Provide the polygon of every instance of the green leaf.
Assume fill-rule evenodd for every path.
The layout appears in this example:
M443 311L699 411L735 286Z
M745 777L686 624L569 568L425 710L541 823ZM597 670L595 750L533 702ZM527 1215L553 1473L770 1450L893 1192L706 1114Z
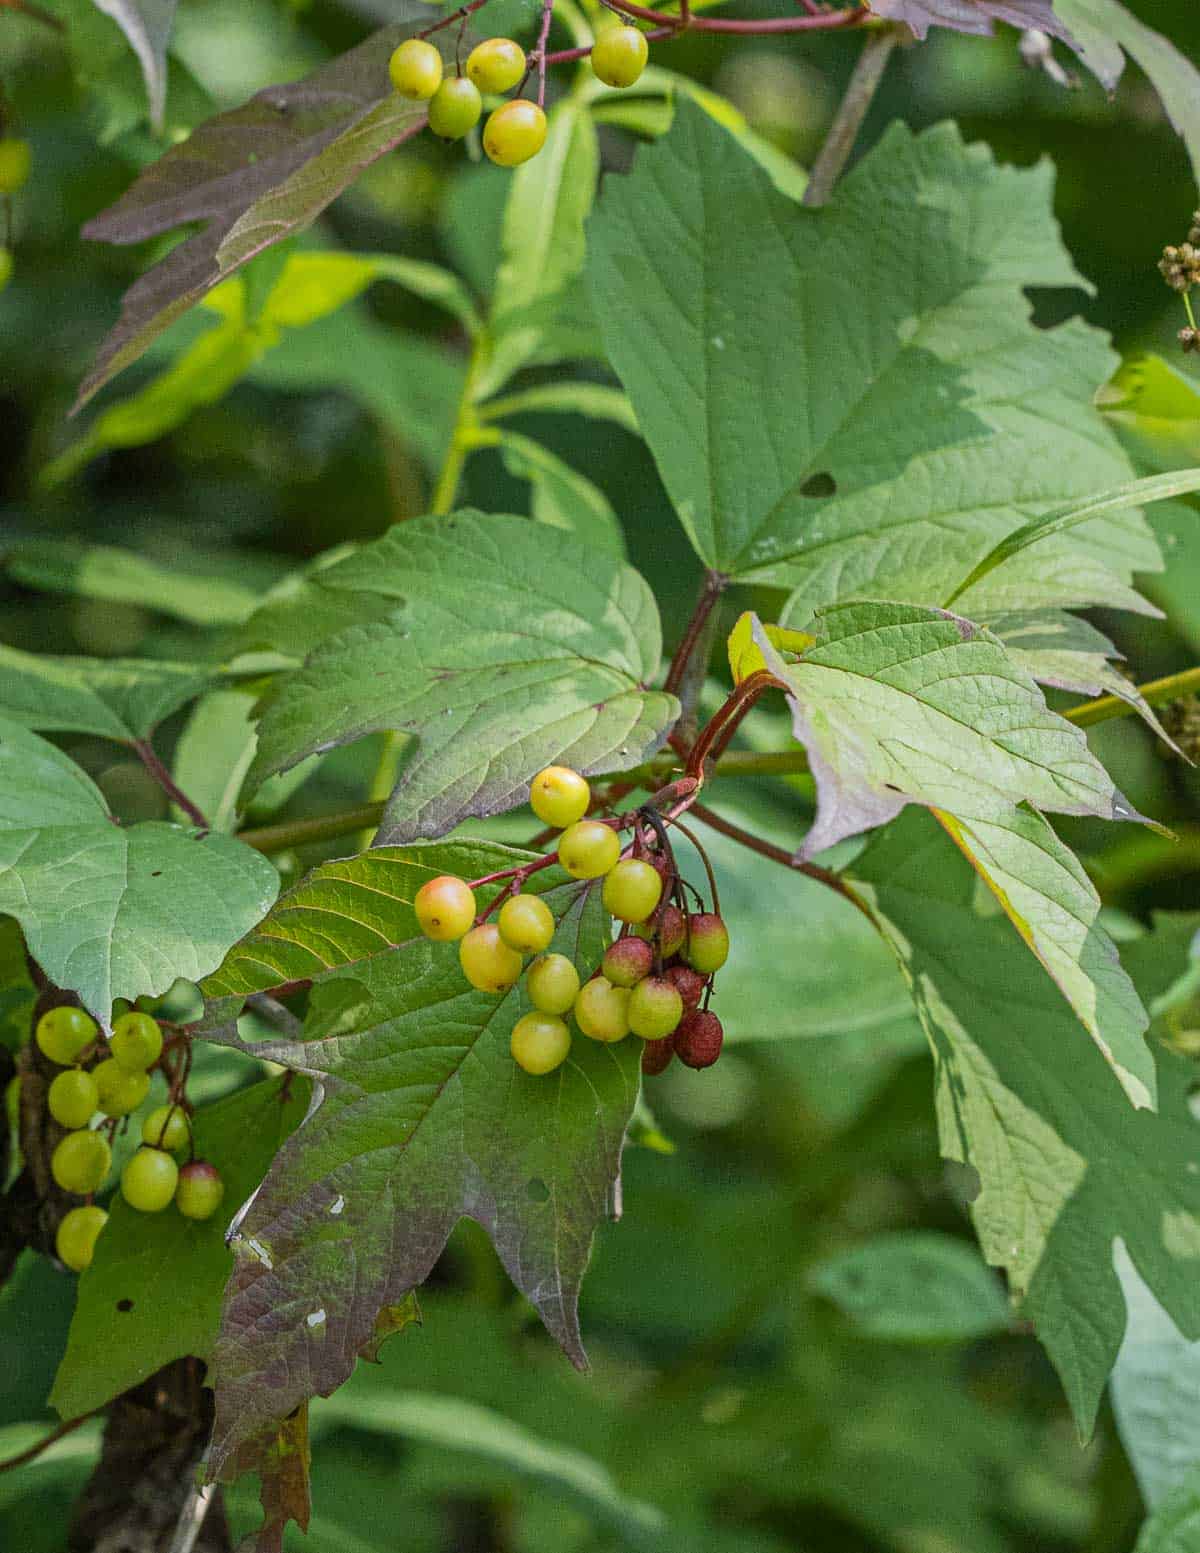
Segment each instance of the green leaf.
M894 124L821 210L804 209L779 193L732 138L690 104L681 104L672 134L640 152L632 175L609 180L589 227L589 275L605 341L683 525L705 564L729 575L798 589L804 610L847 596L938 601L1005 535L1039 513L1129 478L1130 466L1090 401L1114 362L1102 336L1076 319L1051 331L1033 328L1025 287L1081 285L1051 217L1052 169L998 167L984 146L965 146L951 125L916 136ZM1134 569L1155 569L1158 555L1140 516L1126 512L1094 523L973 591L965 612L1107 603L1139 608L1128 581ZM887 211L888 241L879 242L880 211Z
M223 1241L226 1227L239 1206L256 1189L278 1149L304 1116L309 1086L304 1079L293 1081L286 1092L281 1078L257 1083L197 1112L193 1118L195 1153L218 1167L227 1186L220 1210L207 1221L188 1220L172 1209L152 1216L132 1210L117 1191L108 1205L110 1215L90 1266L81 1276L75 1313L49 1402L65 1419L91 1412L177 1358L191 1356L207 1360L216 1336L223 1292L235 1260Z
M1137 1541L1135 1553L1195 1553L1200 1546L1200 1464L1185 1477L1178 1489L1162 1502L1143 1526Z
M948 1235L930 1231L912 1231L880 1235L855 1248L838 1252L818 1263L809 1274L808 1289L832 1301L865 1335L892 1342L961 1342L1008 1329L1008 1305L998 1283L973 1248Z
M278 889L278 876L267 860L229 837L194 832L154 821L123 828L109 815L103 797L87 776L56 748L18 724L0 718L0 912L16 918L23 930L30 953L57 987L76 991L84 1005L105 1023L115 999L164 994L178 977L196 981L219 963L227 950L269 910Z
M26 653L0 645L0 714L28 729L85 733L125 743L145 739L164 720L207 688L214 678L212 670L192 664L159 661L56 657Z
M1144 354L1126 359L1096 399L1107 420L1132 447L1136 457L1158 469L1168 471L1200 463L1200 391L1194 381L1158 355Z
M200 699L176 744L172 775L179 786L199 808L215 831L234 832L239 822L238 797L258 744L253 715L257 694L246 689L218 689ZM309 760L262 785L248 811L256 815L274 813L313 775L317 762Z
M385 847L316 870L204 985L218 1018L227 1004L300 968L315 980L303 1040L265 1040L248 1049L232 1033L220 1039L313 1077L323 1088L323 1104L282 1150L242 1224L214 1362L217 1410L212 1462L217 1469L244 1443L315 1393L328 1395L345 1379L373 1332L377 1311L398 1302L427 1276L454 1224L465 1214L485 1226L514 1281L573 1360L583 1365L576 1301L597 1218L618 1171L624 1134L639 1089L637 1040L608 1047L577 1037L569 1061L552 1075L534 1079L514 1066L507 1047L513 1024L528 1005L521 988L497 1000L465 984L454 944L435 944L419 936L411 903L420 884L438 872L476 878L534 856L478 841L401 849ZM592 970L607 941L607 921L595 892L554 870L533 875L526 886L542 894L558 919L555 948ZM261 1320L268 1308L283 1319Z
M1179 1104L1159 1114L1131 1107L1098 1049L1079 1040L1073 1013L998 912L980 909L975 877L927 817L912 810L874 839L848 872L900 962L934 1052L938 1122L943 1154L973 1167L981 1183L971 1211L988 1262L1003 1267L1058 1369L1081 1428L1089 1428L1125 1329L1125 1306L1112 1261L1113 1241L1121 1236L1137 1269L1186 1337L1200 1338L1200 1179L1186 1168L1195 1155L1195 1123ZM1157 988L1139 979L1139 990L1148 1001Z
M508 472L517 478L529 481L532 487L532 516L536 521L571 532L578 540L621 558L626 554L623 529L615 512L602 491L536 440L502 429L498 446Z
M92 0L99 10L113 19L124 33L139 62L145 82L149 104L151 127L161 133L164 118L167 83L167 49L175 14L176 0Z
M631 768L657 748L677 711L675 697L643 688L659 668L661 642L657 610L646 583L631 567L570 535L519 518L465 512L446 518L423 518L396 526L381 540L316 574L291 604L248 624L245 639L295 648L297 635L315 618L327 633L340 615L348 624L313 650L304 667L286 678L265 706L248 787L314 753L386 728L412 736L419 747L401 771L378 835L381 842L438 836L466 818L495 814L525 801L529 779L550 760L560 760L587 774Z
M535 385L499 399L494 399L479 407L480 418L490 422L510 418L521 414L556 413L578 414L588 418L610 420L636 435L639 429L632 408L625 394L606 385L580 381L564 381Z

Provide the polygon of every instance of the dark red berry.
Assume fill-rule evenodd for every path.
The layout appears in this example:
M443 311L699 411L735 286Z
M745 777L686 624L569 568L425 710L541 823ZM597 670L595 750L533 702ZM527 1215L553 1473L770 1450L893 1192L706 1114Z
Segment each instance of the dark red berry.
M707 985L708 979L690 967L683 965L673 965L665 973L665 978L674 984L682 999L686 1011L697 1007Z
M615 985L623 987L632 987L649 975L654 966L654 951L649 943L638 937L626 936L610 945L603 958L601 968L606 978Z
M686 920L682 911L671 903L661 908L659 913L635 929L638 936L651 941L657 936L663 959L668 959L680 950L686 937Z
M716 1015L706 1010L692 1010L684 1015L672 1038L675 1050L681 1061L690 1068L699 1069L707 1068L717 1061L723 1045L723 1029L720 1021Z
M670 1038L645 1042L641 1060L641 1070L644 1075L655 1076L663 1072L672 1061L674 1053Z

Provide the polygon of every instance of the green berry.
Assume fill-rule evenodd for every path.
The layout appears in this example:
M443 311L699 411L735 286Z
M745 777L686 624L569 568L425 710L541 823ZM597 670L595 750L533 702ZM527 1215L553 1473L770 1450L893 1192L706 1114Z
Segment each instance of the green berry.
M558 859L563 868L574 877L580 879L598 878L608 873L620 859L620 840L614 828L593 820L582 820L570 826L560 837L557 850Z
M418 890L414 899L414 909L421 932L434 941L451 941L461 939L471 926L476 915L476 903L473 891L464 881L454 876L442 875L429 880Z
M530 965L526 978L526 991L535 1008L544 1013L563 1015L571 1010L580 987L580 977L573 962L564 955L554 953L541 956Z
M651 1041L670 1036L679 1024L684 1012L683 1000L677 988L664 977L647 977L631 990L629 1002L629 1025L634 1034Z
M51 1158L51 1172L54 1180L63 1190L81 1195L88 1195L98 1190L104 1182L111 1164L111 1149L106 1139L99 1132L79 1130L67 1133L56 1147Z
M144 1146L139 1148L125 1166L121 1175L121 1192L126 1201L137 1211L156 1214L166 1208L174 1198L179 1175L178 1165L169 1154L159 1149Z
M589 981L581 988L574 1005L575 1019L582 1033L592 1039L606 1043L617 1043L629 1033L628 1011L631 994L627 989L615 987L603 976Z
M412 100L428 101L433 97L442 83L443 73L443 60L437 48L423 40L412 38L399 45L392 54L389 63L389 74L394 89L399 95Z
M483 41L474 48L468 57L466 67L468 77L481 93L499 94L508 92L521 80L526 68L526 56L520 45L508 38L498 37Z
M510 1040L511 1055L523 1070L533 1075L544 1075L559 1067L570 1051L571 1039L567 1025L561 1017L535 1010L523 1016L514 1026Z
M543 109L523 98L506 102L489 116L483 132L483 147L486 154L494 164L505 167L517 166L529 160L543 148L547 133L547 122Z
M160 1026L150 1015L136 1011L131 1011L119 1017L113 1024L113 1032L109 1047L112 1056L122 1068L131 1073L143 1073L157 1061L162 1052L163 1040Z
M68 1129L80 1129L86 1126L99 1107L98 1087L92 1075L82 1070L75 1069L62 1072L56 1076L50 1085L48 1093L48 1108L55 1121Z
M11 279L14 268L14 259L11 251L0 245L0 294L6 289Z
M166 1105L155 1108L145 1119L142 1126L142 1137L145 1144L173 1153L182 1150L190 1142L191 1130L186 1113L180 1105Z
M672 904L665 904L653 918L635 926L635 931L638 936L652 942L657 939L659 951L665 960L680 952L686 938L686 919L684 913Z
M599 80L612 87L626 88L634 84L642 74L648 59L648 46L645 34L631 26L616 26L603 31L593 45L590 57L591 68Z
M95 1244L107 1221L109 1215L96 1205L72 1208L65 1214L56 1231L55 1248L59 1259L71 1270L82 1273L92 1262Z
M657 870L649 863L636 857L619 860L605 878L602 893L603 906L613 917L632 923L644 922L657 907L662 895L663 881Z
M651 973L654 963L654 953L649 943L637 937L624 937L611 944L605 953L601 963L601 970L606 979L616 986L632 988Z
M508 991L520 977L523 963L521 956L504 942L496 924L485 923L471 929L462 939L459 946L460 965L469 983L478 990L499 994Z
M211 1217L220 1206L225 1190L224 1182L216 1168L205 1160L193 1160L181 1168L174 1196L176 1205L182 1216L195 1220L205 1220Z
M36 1027L35 1038L40 1049L49 1060L64 1067L73 1065L82 1051L94 1041L99 1032L97 1024L82 1008L65 1005L50 1010L41 1016Z
M454 77L444 81L430 102L428 120L431 131L440 138L451 141L461 139L475 126L482 114L482 99L478 87L466 77Z
M8 137L0 139L0 195L11 195L17 193L27 181L31 167L32 155L29 143L23 139Z
M728 931L722 919L714 913L703 913L690 916L688 924L688 937L683 949L683 959L694 969L705 975L712 975L723 966L728 956L730 944Z
M548 948L555 932L555 922L552 911L541 898L533 895L519 894L505 901L498 915L497 923L501 937L508 946L521 954L537 954Z
M587 812L591 799L589 784L577 771L561 766L549 766L534 776L530 789L530 804L536 817L547 825L563 829L582 819Z
M112 1117L126 1116L136 1110L146 1098L150 1083L149 1075L144 1072L132 1073L124 1068L112 1057L99 1064L94 1071L93 1076L98 1092L100 1109Z

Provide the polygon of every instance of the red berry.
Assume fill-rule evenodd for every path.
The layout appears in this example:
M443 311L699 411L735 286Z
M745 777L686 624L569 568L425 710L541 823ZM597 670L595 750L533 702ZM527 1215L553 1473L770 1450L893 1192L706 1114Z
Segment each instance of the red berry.
M707 1068L717 1061L723 1045L723 1027L716 1015L706 1010L692 1010L684 1015L673 1036L674 1050L684 1064L693 1069Z
M626 936L610 945L602 960L601 969L606 979L616 986L632 987L649 975L654 966L654 952L650 944L640 938Z
M655 1076L663 1072L670 1063L674 1055L672 1040L664 1040L645 1042L641 1059L641 1070L644 1075Z
M707 978L691 968L683 965L676 965L666 969L665 978L675 986L681 997L686 1011L697 1007L707 984Z
M677 953L683 946L686 934L686 920L682 911L671 903L663 906L657 916L639 925L635 930L638 936L652 941L657 936L662 956L666 959Z

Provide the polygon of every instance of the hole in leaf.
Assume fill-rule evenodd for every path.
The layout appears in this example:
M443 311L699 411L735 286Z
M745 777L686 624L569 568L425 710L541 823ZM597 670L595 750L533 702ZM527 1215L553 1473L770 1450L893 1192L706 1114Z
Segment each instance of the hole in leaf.
M837 483L831 472L823 471L814 474L808 478L800 488L800 495L811 498L829 498L837 493Z
M550 1195L549 1190L545 1182L539 1178L533 1178L526 1184L526 1196L531 1202L542 1203L548 1200Z
M123 1298L116 1302L116 1308L119 1312L126 1313L132 1311L134 1307L133 1299Z

